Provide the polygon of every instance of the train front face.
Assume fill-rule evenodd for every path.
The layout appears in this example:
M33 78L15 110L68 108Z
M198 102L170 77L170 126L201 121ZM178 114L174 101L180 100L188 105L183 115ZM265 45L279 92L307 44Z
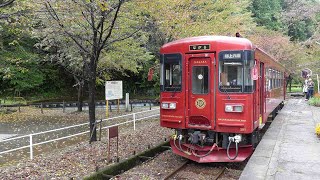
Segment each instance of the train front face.
M201 163L212 162L236 162L243 161L252 154L254 145L258 142L256 130L259 124L259 119L257 95L255 91L255 83L252 78L252 71L255 67L254 54L249 43L245 40L244 45L239 45L240 40L234 44L226 42L219 46L209 41L200 41L194 42L193 38L191 42L187 40L180 43L175 43L165 46L161 49L160 73L161 99L160 122L161 126L175 129L176 133L172 138L170 142L173 152L187 158Z

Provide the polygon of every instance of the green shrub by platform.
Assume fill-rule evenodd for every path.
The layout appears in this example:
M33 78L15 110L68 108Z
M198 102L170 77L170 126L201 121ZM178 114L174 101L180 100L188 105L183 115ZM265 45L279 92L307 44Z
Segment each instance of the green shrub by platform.
M312 97L314 98L310 98L308 102L309 102L309 105L316 106L320 107L320 98L318 97Z

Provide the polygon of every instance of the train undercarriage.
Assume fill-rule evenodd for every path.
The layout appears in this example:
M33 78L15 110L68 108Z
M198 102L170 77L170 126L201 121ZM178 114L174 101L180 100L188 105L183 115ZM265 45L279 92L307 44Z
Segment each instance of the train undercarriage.
M217 162L239 162L243 161L251 155L254 149L258 143L260 138L258 131L254 131L253 133L249 134L219 133L221 132L208 131L193 129L177 129L175 134L172 138L170 142L173 152L184 157L200 163Z

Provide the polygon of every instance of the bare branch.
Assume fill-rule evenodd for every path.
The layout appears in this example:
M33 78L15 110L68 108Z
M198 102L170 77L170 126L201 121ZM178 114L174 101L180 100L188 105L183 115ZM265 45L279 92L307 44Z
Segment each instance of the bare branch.
M142 29L143 28L140 28L138 29L132 33L128 35L121 38L116 39L109 42L109 44L113 44L113 43L127 39L131 37L133 37L133 35L134 35Z
M61 22L57 14L54 9L49 2L46 2L45 5L46 8L51 17L55 20L64 32L66 34L77 44L80 48L81 49L87 53L89 53L89 51L77 40L75 36L66 30L64 26Z
M119 0L119 2L114 16L112 20L112 22L110 26L108 34L107 34L102 43L99 49L99 51L101 51L105 45L107 41L110 37L114 28L115 23L119 12L120 10L120 8L123 2L123 0Z
M6 2L5 2L1 4L0 3L0 8L8 6L14 2L16 0L10 0Z

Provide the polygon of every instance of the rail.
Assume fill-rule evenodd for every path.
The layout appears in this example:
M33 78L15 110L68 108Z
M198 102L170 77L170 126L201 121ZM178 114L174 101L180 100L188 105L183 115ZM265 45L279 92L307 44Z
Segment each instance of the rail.
M2 140L0 140L0 143L16 140L24 138L29 138L29 145L7 150L0 152L0 155L23 149L29 148L30 156L31 161L33 158L33 147L39 145L46 144L52 142L58 141L63 139L67 139L73 137L88 133L90 132L89 130L74 134L49 140L36 143L33 143L34 136L45 134L47 133L60 131L69 129L86 125L90 125L87 123L84 123L76 125L45 131L31 134L15 137ZM118 126L130 123L134 122L133 123L133 127L135 131L136 129L136 122L139 121L159 116L159 108L156 108L156 109L138 112L119 116L105 119L96 120L96 124L100 123L101 126L103 124L100 122L106 122L111 120L123 118L128 117L132 117L132 120L127 120L124 122L111 125L103 127L100 128L100 130L104 129L108 129L115 126ZM137 118L137 115L141 115L139 114L143 115L143 117ZM149 114L153 112L156 114ZM99 131L99 129L96 130Z

